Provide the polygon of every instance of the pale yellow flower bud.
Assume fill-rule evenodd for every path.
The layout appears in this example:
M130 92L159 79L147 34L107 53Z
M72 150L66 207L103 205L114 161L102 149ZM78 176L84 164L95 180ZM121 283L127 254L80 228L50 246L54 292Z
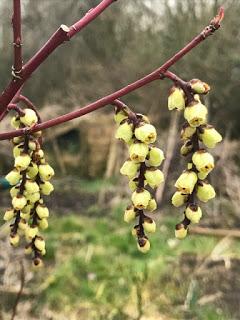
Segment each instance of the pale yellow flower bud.
M31 162L27 169L27 176L31 179L35 178L37 176L38 172L38 165L36 163L32 162Z
M180 150L181 155L186 156L193 150L193 144L191 140L186 140L182 146Z
M183 205L187 202L188 198L188 195L186 194L181 193L183 192L177 191L176 191L172 197L171 202L172 200L172 204L176 207L179 207Z
M192 89L195 93L200 94L205 94L209 92L210 88L210 86L206 83L198 79L193 79L189 82Z
M35 258L32 263L33 269L35 271L37 271L43 267L43 263L42 259L38 258Z
M24 149L23 144L19 144L15 146L14 146L13 150L13 154L14 158L18 157L22 153Z
M23 124L27 126L31 126L37 123L38 121L37 115L36 114L34 110L30 109L26 108L28 109L24 109L24 111L25 115L21 117L20 118L20 119Z
M147 253L150 249L150 244L149 240L145 237L141 238L140 239L139 237L137 246L139 251L143 253Z
M151 198L146 209L148 211L152 212L156 210L157 208L157 204L155 199L153 198Z
M43 160L44 156L44 151L41 149L39 149L35 151L34 154L35 158L39 160L39 159L42 160Z
M18 129L20 126L20 117L19 116L15 116L11 118L11 125L14 129Z
M30 218L30 213L23 213L21 210L20 215L20 217L25 220L28 221Z
M204 150L198 150L193 154L192 159L193 162L199 172L209 173L214 167L214 159L212 155Z
M190 170L183 172L177 180L175 184L175 186L178 190L184 194L190 194L192 193L198 178L196 173L193 171L188 171Z
M48 181L43 181L45 182L41 182L40 185L40 190L43 195L50 195L51 193L54 189L53 185Z
M16 185L20 180L22 176L21 175L19 171L15 169L14 169L8 173L5 177L5 178L9 183L11 185Z
M199 179L202 180L206 179L207 175L208 177L209 172L198 172L198 174L197 174Z
M37 183L37 182L31 180L27 180L24 186L27 193L31 193L29 194L39 192L39 187Z
M34 238L38 233L38 228L39 227L35 226L36 227L32 226L25 229L25 235L27 240L30 240Z
M26 220L25 219L21 219L19 222L18 226L20 230L26 230L28 225L27 224Z
M15 158L15 162L14 165L17 170L21 171L26 170L29 165L31 161L31 157L27 154L25 153L21 153L20 155Z
M51 179L54 175L54 171L52 167L48 164L42 164L40 165L39 166L39 173L40 177L43 181L47 181Z
M44 205L42 204L38 204L36 208L36 210L37 214L40 219L49 217L49 212L48 208Z
M40 237L36 237L35 241L34 239L34 244L36 248L40 251L46 250L45 249L45 243L44 239Z
M28 146L29 149L33 151L36 150L37 146L37 142L35 141L29 141Z
M138 179L133 179L129 181L129 187L131 191L135 191L137 189L138 183Z
M168 109L171 110L176 109L179 111L184 109L185 107L185 97L184 93L182 89L177 87L172 87L170 91L170 93L168 99Z
M222 137L220 133L213 127L209 125L208 126L202 127L199 134L200 138L205 145L209 148L213 148L217 145L216 144L222 141Z
M116 138L122 140L126 143L128 143L131 139L133 135L133 124L126 121L127 122L122 123L118 128L115 135Z
M130 159L135 162L139 163L140 162L144 162L148 153L149 150L148 145L138 142L140 143L136 143L132 144L129 148L129 151Z
M193 166L193 164L194 163L190 162L188 163L187 164L187 170L192 170Z
M142 142L148 144L153 143L156 141L157 135L155 127L153 125L146 123L142 123L135 129L134 133L136 138Z
M150 123L150 121L148 117L147 116L140 113L137 113L136 115L138 120L140 120L140 122Z
M120 170L120 172L123 176L124 175L128 176L129 179L131 179L135 177L139 169L140 165L139 163L136 163L130 160L126 160L128 161L125 161Z
M150 169L147 169L144 175L147 183L148 183L151 188L155 188L159 186L164 180L164 176L162 171L158 169L152 168L148 168Z
M202 212L201 208L197 205L193 204L189 204L186 209L185 214L188 219L194 224L199 223L200 220L202 216Z
M191 127L188 123L185 123L181 131L181 139L186 140L190 139L194 134L196 132L196 128L195 127Z
M146 165L148 166L152 166L156 167L161 165L162 161L165 159L164 154L162 150L156 147L150 147L150 148L146 161Z
M10 194L12 198L16 197L18 194L20 190L20 187L18 186L16 186L10 189Z
M131 231L132 236L134 236L135 237L140 235L140 226L139 225L135 225Z
M48 227L48 222L46 218L44 218L40 220L39 223L39 228L43 230L47 229Z
M207 119L208 110L207 110L206 106L199 102L194 101L194 102L189 105L185 108L184 115L185 118L192 127L197 127L201 125L206 123Z
M178 239L184 239L187 235L187 227L186 229L182 223L179 224L177 224L175 228L175 237Z
M33 252L32 247L32 245L31 244L27 244L25 247L24 253L27 255L29 255Z
M156 224L154 220L149 217L144 217L144 221L143 224L144 230L148 233L155 233L156 231Z
M30 134L36 138L40 138L42 135L42 131L36 131L38 132L34 132Z
M28 193L26 194L26 198L31 204L32 202L32 204L37 202L40 198L40 193L38 192L34 192L36 193Z
M31 204L27 204L24 208L21 209L21 213L26 214L30 214L31 210L33 206Z
M15 247L18 246L19 242L20 242L20 238L19 234L15 233L17 234L11 234L10 237L10 244Z
M20 137L14 137L12 140L13 144L15 145L22 144L24 141L24 137L22 136L18 136Z
M12 200L12 204L15 210L21 210L27 203L27 202L26 198L22 195L19 195L15 196Z
M206 202L211 199L215 197L216 195L215 191L212 185L206 182L202 181L198 183L197 190L197 196L200 201L205 202Z
M3 219L5 221L9 221L13 219L15 215L15 213L13 209L8 209L7 211L6 209Z
M117 124L119 125L123 120L128 118L128 115L125 109L121 109L121 110L116 111L114 115L114 119Z
M143 210L141 209L146 209L151 198L151 194L147 190L143 189L137 189L132 195L132 199L131 197L134 206L138 209Z
M128 206L125 211L124 214L124 221L128 223L135 219L136 217L136 211L134 207L132 206Z

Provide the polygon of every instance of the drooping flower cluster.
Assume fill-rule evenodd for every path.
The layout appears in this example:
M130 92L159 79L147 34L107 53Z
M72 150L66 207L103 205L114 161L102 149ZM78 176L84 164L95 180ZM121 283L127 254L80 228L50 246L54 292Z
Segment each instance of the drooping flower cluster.
M39 268L42 264L42 257L46 252L44 238L40 235L40 231L46 229L48 225L49 210L44 203L43 196L48 195L53 191L54 187L49 181L54 174L54 170L46 161L41 145L41 132L29 134L27 128L34 126L38 122L38 118L35 112L31 109L24 109L21 116L14 116L11 121L12 126L17 129L22 128L26 128L26 134L20 137L16 137L12 139L13 145L14 167L6 176L6 179L12 187L10 191L12 202L12 207L5 212L4 217L4 221L12 221L11 225L10 240L11 245L15 247L19 245L21 238L25 238L27 244L25 248L25 253L33 256L33 265Z
M210 88L207 84L199 80L195 79L188 82L190 92L191 102L182 88L172 87L168 100L168 106L169 110L177 109L184 111L184 117L187 121L184 125L181 132L181 137L183 144L180 151L183 156L189 157L187 168L176 181L175 186L177 190L172 197L172 204L176 207L186 205L183 221L176 225L175 234L177 238L182 239L186 237L188 229L189 223L198 223L202 216L202 211L197 202L196 198L202 202L206 202L215 197L215 191L212 185L208 182L207 177L214 167L214 158L205 148L214 148L222 139L221 135L217 132L213 126L207 124L207 119L208 111L206 107L200 100L200 96L209 92ZM202 147L199 146L202 142Z
M127 107L122 108L116 108L115 113L115 120L118 126L115 137L125 142L128 147L129 154L129 158L125 161L120 170L120 174L127 176L129 180L129 186L132 192L131 203L126 209L124 213L124 221L128 223L138 218L138 224L134 226L132 233L137 239L137 244L139 251L146 253L150 248L150 241L145 233L153 233L156 229L155 221L143 212L146 211L150 213L157 209L157 204L151 192L161 184L164 180L164 176L161 170L158 169L164 159L164 155L162 150L153 145L157 137L156 129L149 121L147 117L141 114L135 114Z

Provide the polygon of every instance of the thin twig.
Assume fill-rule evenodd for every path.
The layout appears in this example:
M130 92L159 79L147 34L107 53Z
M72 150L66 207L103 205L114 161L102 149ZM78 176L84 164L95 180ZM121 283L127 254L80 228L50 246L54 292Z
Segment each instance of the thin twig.
M21 24L21 0L13 0L13 16L12 20L13 32L13 36L14 56L14 62L12 70L12 74L14 78L15 81L20 80L21 80L22 66L23 63L22 58L22 45Z
M20 272L20 288L17 295L15 303L13 307L12 316L11 315L11 320L14 320L17 313L17 308L21 298L24 287L25 281L25 273L23 261L21 259L20 264L21 269Z
M191 233L202 235L210 236L223 237L229 236L232 237L240 238L240 230L234 229L223 229L219 228L213 229L215 228L202 227L198 227L192 227L191 229Z

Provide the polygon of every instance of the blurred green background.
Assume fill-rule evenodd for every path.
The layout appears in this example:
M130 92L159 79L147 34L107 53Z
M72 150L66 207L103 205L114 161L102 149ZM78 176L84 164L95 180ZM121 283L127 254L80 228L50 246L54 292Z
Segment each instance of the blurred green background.
M114 139L113 107L108 106L100 111L46 131L45 146L49 161L56 170L55 192L47 201L51 210L50 227L45 233L47 244L45 268L37 274L32 272L29 262L24 259L25 285L19 306L17 319L62 319L116 320L217 319L232 320L240 318L240 274L239 270L240 248L239 234L223 233L223 236L197 234L194 228L186 240L179 242L174 237L174 226L181 218L180 210L170 207L170 199L174 190L174 181L185 165L179 155L181 118L167 110L167 97L171 83L167 80L151 84L123 98L125 102L135 111L147 114L157 128L159 136L158 144L165 152L170 161L163 167L167 178L164 188L158 191L159 209L155 215L158 226L156 234L151 237L152 251L144 256L137 251L135 241L130 234L131 226L124 223L122 218L124 209L129 202L130 195L126 179L119 176L119 169L127 155L125 147ZM41 112L43 119L48 119L75 109L116 90L158 67L198 33L216 13L221 4L225 9L225 18L221 29L194 50L171 69L184 79L200 78L210 84L212 90L204 100L210 111L210 123L215 125L226 139L213 152L218 166L211 176L218 198L203 207L204 215L200 225L208 228L234 230L240 226L239 210L240 190L239 166L240 162L239 151L240 119L239 103L240 97L240 32L239 26L240 2L232 0L219 1L195 0L119 0L72 40L56 50L26 84L23 92L34 102ZM61 24L70 25L101 1L61 0L22 0L23 10L23 23L24 61L31 57ZM0 230L0 319L9 319L20 284L20 262L22 258L22 250L12 250L7 242L8 225L1 223ZM11 22L12 6L10 0L0 0L0 88L4 88L10 78L12 59L12 37ZM12 167L11 144L5 141L0 143L0 163L1 175L6 174ZM1 191L1 213L9 206L10 199L7 191ZM9 130L8 118L1 123L1 131Z

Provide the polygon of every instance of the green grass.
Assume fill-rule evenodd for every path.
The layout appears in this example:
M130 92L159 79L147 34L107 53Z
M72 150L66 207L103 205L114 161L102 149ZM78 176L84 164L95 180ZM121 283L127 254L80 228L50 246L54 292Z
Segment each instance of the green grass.
M166 218L159 222L160 230L150 237L152 248L148 254L144 255L137 251L135 241L130 233L131 227L122 221L122 206L115 209L114 214L105 217L91 218L74 215L63 217L51 217L50 222L50 227L46 233L47 243L46 267L38 276L38 281L32 283L33 289L39 293L37 301L34 305L35 310L40 310L44 304L59 313L64 312L70 314L77 309L82 314L87 310L88 319L130 320L137 319L139 309L138 304L141 298L146 319L150 319L153 314L156 320L163 314L168 319L193 319L224 320L224 314L212 308L199 306L194 300L187 313L181 309L188 289L190 274L183 283L178 283L182 271L179 265L182 255L193 255L197 254L201 257L205 257L210 254L217 242L215 238L193 235L182 241L176 241L173 236L175 219ZM236 246L237 255L240 246L237 241ZM196 297L200 293L197 288ZM140 297L137 293L141 292Z

